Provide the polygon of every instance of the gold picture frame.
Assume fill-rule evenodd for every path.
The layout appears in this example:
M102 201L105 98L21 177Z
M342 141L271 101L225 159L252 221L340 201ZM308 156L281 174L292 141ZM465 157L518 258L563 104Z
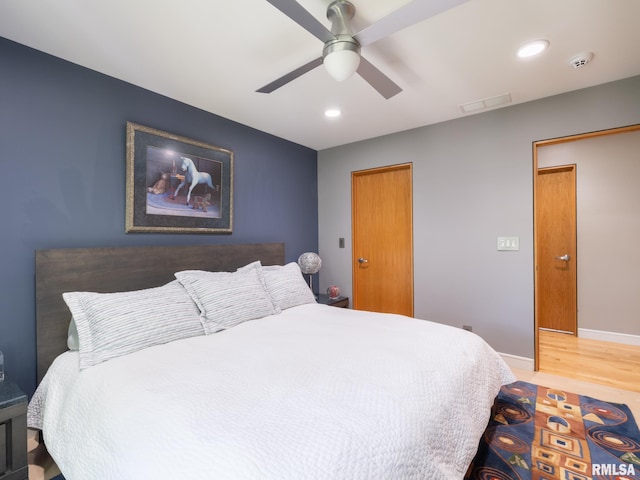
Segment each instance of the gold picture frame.
M189 233L232 233L233 219L233 170L234 156L233 151L209 144L127 121L126 144L126 232Z

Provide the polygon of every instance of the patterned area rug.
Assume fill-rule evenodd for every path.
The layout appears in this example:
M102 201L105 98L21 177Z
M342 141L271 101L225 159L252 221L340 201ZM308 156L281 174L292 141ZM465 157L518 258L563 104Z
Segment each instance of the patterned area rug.
M609 403L589 397L523 382L516 382L502 388L494 404L490 420L475 457L465 477L471 480L622 480L640 479L640 432L628 407L622 404Z

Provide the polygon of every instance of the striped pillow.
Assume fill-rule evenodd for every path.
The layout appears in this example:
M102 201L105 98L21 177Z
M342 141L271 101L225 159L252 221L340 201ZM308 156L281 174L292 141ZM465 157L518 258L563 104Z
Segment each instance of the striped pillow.
M179 282L175 280L163 286L143 290L111 293L77 292L63 293L63 297L71 312L78 331L80 368L84 369L113 358L140 350L147 347L180 339L204 334L204 330L199 318L199 311L189 295Z
M268 292L269 292L275 304L282 310L290 308L299 305L316 302L315 296L306 282L303 277L300 268L297 263L292 262L284 266L262 266L263 270Z
M242 322L280 313L279 309L274 305L266 288L263 274L258 261L235 272L212 272L193 270L178 272L175 275L189 293L200 310L200 317L207 334L230 328Z

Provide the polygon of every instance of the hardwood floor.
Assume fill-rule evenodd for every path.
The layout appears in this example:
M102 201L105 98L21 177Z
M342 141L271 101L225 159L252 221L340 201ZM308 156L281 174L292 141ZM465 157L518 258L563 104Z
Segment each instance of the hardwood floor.
M640 393L640 347L596 340L580 338L570 335L549 331L539 330L539 371L630 391Z

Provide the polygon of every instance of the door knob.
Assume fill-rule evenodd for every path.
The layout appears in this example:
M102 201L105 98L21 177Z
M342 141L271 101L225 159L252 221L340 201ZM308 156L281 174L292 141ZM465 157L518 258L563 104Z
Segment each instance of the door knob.
M565 262L570 260L570 256L567 254L565 254L561 256L556 256L555 259L558 260L565 261Z
M358 260L359 263L364 264L364 263L368 263L368 260L364 258L360 257Z

